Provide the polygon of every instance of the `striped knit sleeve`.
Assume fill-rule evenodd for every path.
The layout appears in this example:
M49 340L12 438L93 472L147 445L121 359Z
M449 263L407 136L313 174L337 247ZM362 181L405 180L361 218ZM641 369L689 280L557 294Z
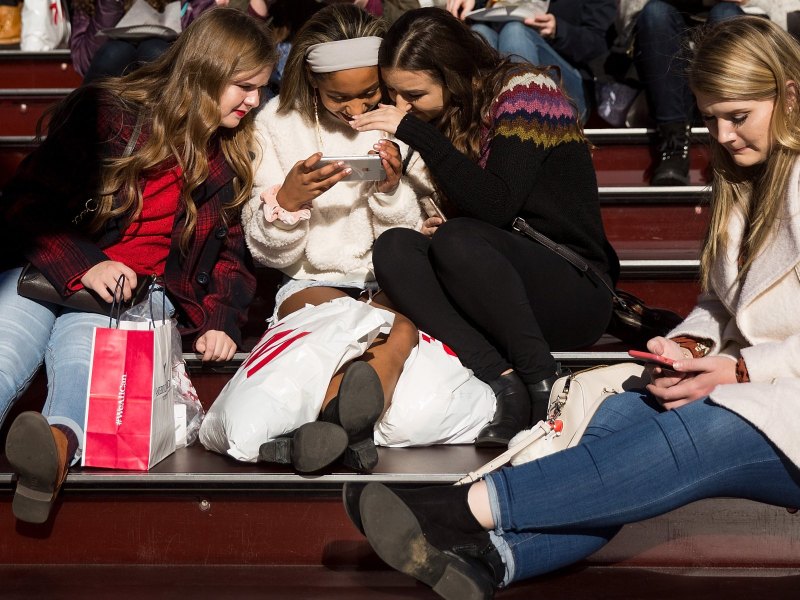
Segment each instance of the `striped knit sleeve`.
M512 72L492 105L487 136L477 163L462 154L432 125L409 115L403 118L396 136L419 151L440 188L462 215L480 219L501 227L507 227L524 207L538 201L537 185L545 162L556 147L571 145L586 148L571 105L551 78L520 67ZM560 169L567 171L564 185L569 186L569 166L561 164Z
M544 148L550 148L562 143L583 141L575 115L575 110L553 80L545 74L526 71L511 76L496 99L493 110L494 120L494 136L501 138L514 138L524 142L531 142Z

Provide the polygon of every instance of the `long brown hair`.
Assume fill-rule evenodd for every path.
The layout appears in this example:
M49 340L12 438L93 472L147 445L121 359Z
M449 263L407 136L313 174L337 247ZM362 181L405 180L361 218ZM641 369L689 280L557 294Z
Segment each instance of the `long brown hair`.
M438 8L422 8L406 12L387 30L379 52L380 67L424 72L449 92L449 102L434 124L453 144L458 150L474 160L479 158L482 128L489 125L488 120L491 106L504 84L511 69L517 68L508 58L504 58L480 36L446 11Z
M254 115L252 110L235 129L221 127L220 99L227 86L236 79L269 67L275 63L275 47L268 29L264 24L237 10L221 7L208 10L190 25L158 60L143 66L127 76L103 80L96 85L121 104L124 111L145 116L149 131L147 139L131 156L112 159L103 167L101 204L91 224L92 230L101 230L110 219L121 216L133 220L141 213L142 195L139 182L141 176L171 162L177 163L182 172L183 183L181 199L186 209L185 230L181 241L183 249L187 248L196 223L196 209L191 195L209 175L208 154L212 137L217 139L226 160L236 174L235 198L222 209L226 221L249 197L253 182L251 158L254 150ZM113 203L114 196L121 201Z
M305 59L310 47L316 44L371 36L382 37L386 29L384 21L351 4L332 4L318 11L298 32L293 42L282 77L278 112L285 114L293 110L299 111L308 122L313 123L314 115L314 100L315 94L314 77L324 77L325 74L313 74L307 66Z
M689 82L692 90L720 101L775 100L770 126L773 146L765 163L749 167L737 166L726 149L713 138L710 142L713 173L711 219L701 259L701 279L705 290L710 288L710 272L717 259L724 254L727 243L727 225L735 208L740 209L748 225L742 245L743 264L738 277L744 276L765 244L781 214L792 168L800 153L800 118L797 102L797 87L800 83L800 46L795 39L772 22L759 17L737 17L720 23L704 32L695 42L695 51L689 67Z

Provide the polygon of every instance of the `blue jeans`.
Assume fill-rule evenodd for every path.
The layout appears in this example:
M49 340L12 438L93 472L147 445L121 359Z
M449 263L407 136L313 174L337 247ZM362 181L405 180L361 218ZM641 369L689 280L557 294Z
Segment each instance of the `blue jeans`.
M552 48L548 42L534 29L518 21L505 22L493 27L482 24L473 25L472 30L480 34L494 48L504 55L512 57L512 60L522 60L538 66L556 66L560 71L560 75L553 73L554 79L560 82L567 95L576 105L581 122L585 122L588 115L587 101L584 92L582 75L580 71L574 67Z
M130 72L139 66L153 61L162 55L170 45L168 41L158 38L147 38L136 42L124 40L109 40L98 49L92 59L84 79L84 84L99 78L111 76L121 76Z
M692 24L687 15L663 0L650 0L636 18L634 60L638 74L645 89L653 118L658 123L690 122L692 110L692 98L685 75L687 64L685 50L686 36ZM721 2L711 7L706 21L709 25L726 19L744 14L738 5L728 2Z
M486 476L493 517L498 528L490 534L506 565L506 583L539 575L581 560L601 548L626 524L651 518L700 499L725 496L743 498L781 506L800 506L800 471L755 428L733 412L702 399L671 411L663 411L645 393L629 392L610 397L602 404L578 446L526 464Z
M82 455L83 433L94 327L109 327L109 316L82 312L47 303L42 303L19 296L15 288L21 269L11 269L0 274L0 424L4 421L13 403L24 393L40 366L44 363L48 382L48 392L42 413L50 423L66 425L75 432L79 445L72 464L76 463ZM172 312L172 306L167 299L167 313ZM154 305L162 302L154 296Z

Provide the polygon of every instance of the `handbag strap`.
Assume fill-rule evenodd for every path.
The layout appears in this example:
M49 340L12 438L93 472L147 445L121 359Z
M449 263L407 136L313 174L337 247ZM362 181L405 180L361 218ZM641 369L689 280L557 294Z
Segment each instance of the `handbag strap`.
M126 158L130 156L134 149L140 135L144 120L144 116L142 111L138 111L137 118L134 128L121 158Z
M140 110L137 115L137 119L132 132L121 158L127 158L132 154L141 132L144 121L144 115ZM86 202L83 209L72 221L74 225L78 226L86 215L96 211L98 207L98 203L93 198L89 198Z
M516 456L535 442L550 435L558 435L560 431L559 426L548 421L541 420L523 435L520 441L492 460L475 470L470 472L455 483L454 485L461 485L471 483L477 481L482 478L487 474L495 470L509 462Z
M557 243L532 227L522 217L516 217L512 225L513 229L539 243L567 261L574 266L581 272L589 274L603 285L611 294L613 298L622 308L627 309L628 305L625 301L608 282L599 270L574 251Z

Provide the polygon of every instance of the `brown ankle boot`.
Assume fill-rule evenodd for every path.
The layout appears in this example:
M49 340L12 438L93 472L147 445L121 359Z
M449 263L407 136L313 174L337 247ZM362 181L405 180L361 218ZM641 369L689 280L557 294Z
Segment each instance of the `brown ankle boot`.
M21 3L14 6L0 6L0 45L15 45L20 43L21 37L21 12L22 6Z
M17 485L12 504L13 513L19 520L34 523L43 523L47 520L56 497L67 475L69 463L74 453L68 438L63 431L55 427L51 427L45 417L37 412L22 412L12 424L6 440L6 456L12 468L18 475Z

